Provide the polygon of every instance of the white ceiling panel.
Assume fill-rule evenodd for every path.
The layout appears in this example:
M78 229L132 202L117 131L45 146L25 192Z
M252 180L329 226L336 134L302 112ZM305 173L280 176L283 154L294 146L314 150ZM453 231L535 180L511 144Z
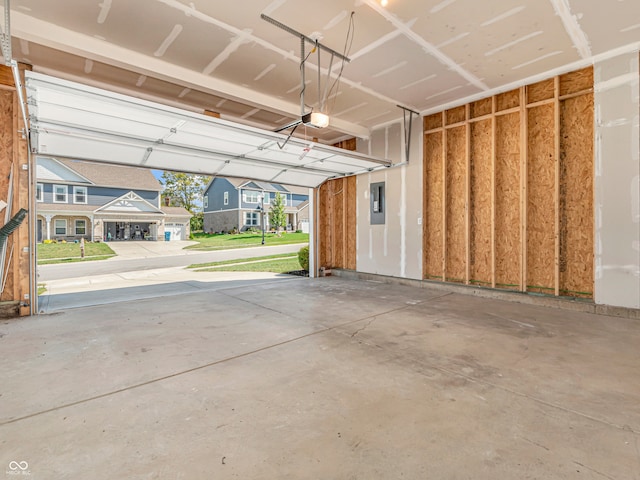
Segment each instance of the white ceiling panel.
M320 130L298 128L293 136L330 144L349 137L367 138L376 129L403 118L398 103L424 113L456 105L539 79L591 64L595 54L604 59L612 51L637 51L640 47L640 4L639 0L391 0L383 7L380 0L245 0L237 2L176 0L55 0L11 0L14 59L33 65L34 70L101 87L113 86L116 91L194 109L218 111L223 119L274 130L300 117L300 38L261 19L261 13L353 59L345 65L332 64L332 95L325 108L331 115L330 127ZM314 52L307 59L306 111L319 109L316 69L317 57ZM321 68L328 69L329 54L321 52ZM313 46L306 44L306 54ZM333 83L341 71L340 81Z
M286 172L291 184L315 188L329 178L390 166L389 161L318 144L312 144L271 132L231 123L223 120L180 110L27 71L26 81L32 137L33 153L47 155L207 174L216 174L270 181Z

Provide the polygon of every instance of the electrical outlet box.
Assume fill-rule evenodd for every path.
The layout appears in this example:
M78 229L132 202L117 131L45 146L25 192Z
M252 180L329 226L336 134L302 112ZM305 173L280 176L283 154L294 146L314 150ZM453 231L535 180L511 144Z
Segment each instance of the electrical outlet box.
M376 225L385 224L386 199L385 194L385 182L379 182L370 184L370 217L372 225Z

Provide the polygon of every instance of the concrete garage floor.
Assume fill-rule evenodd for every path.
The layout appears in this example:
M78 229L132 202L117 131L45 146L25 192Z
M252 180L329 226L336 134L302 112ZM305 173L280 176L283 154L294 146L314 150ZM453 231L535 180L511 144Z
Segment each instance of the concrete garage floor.
M0 323L0 473L14 479L9 462L27 462L31 479L432 479L640 479L640 322L632 320L578 313L430 290L335 278L293 279L68 310L62 313Z

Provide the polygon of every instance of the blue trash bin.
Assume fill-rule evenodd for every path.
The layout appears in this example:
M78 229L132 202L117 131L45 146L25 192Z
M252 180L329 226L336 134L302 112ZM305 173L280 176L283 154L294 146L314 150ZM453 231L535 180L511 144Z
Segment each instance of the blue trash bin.
M165 241L170 241L171 233L172 232L165 232Z

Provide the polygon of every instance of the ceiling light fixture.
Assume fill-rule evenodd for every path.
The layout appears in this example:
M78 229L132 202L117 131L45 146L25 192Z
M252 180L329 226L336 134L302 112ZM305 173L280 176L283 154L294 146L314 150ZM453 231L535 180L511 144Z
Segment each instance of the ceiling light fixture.
M326 114L319 112L310 112L302 116L302 122L304 125L319 129L329 127L329 118Z
M388 4L388 0L381 0L381 5L382 7L386 7Z

